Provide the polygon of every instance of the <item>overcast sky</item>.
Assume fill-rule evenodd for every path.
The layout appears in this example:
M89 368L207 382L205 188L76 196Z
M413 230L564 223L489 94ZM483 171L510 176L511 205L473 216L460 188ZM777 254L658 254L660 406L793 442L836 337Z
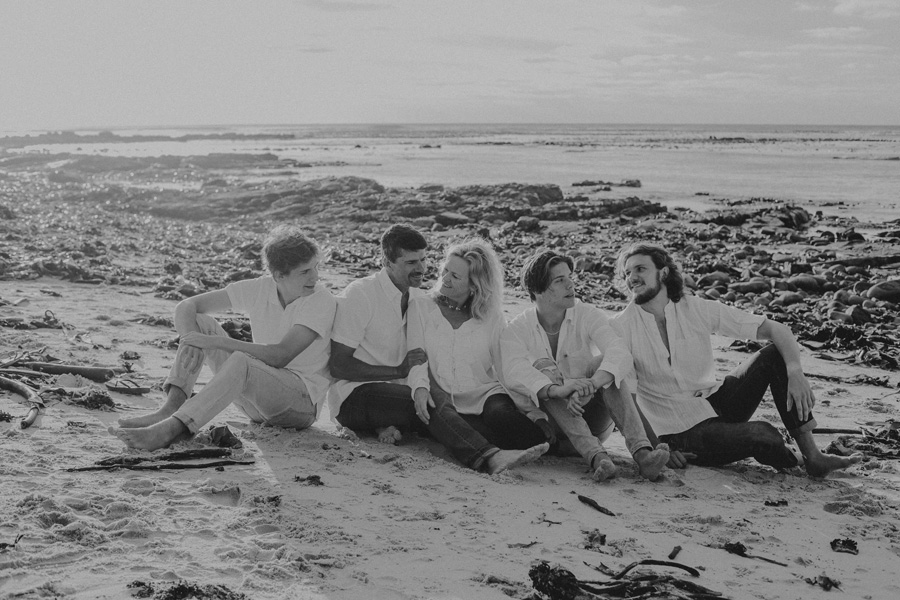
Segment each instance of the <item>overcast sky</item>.
M0 130L239 124L372 123L490 123L507 122L845 124L900 125L900 0L680 0L296 0L206 1L184 0L1 0L0 5Z

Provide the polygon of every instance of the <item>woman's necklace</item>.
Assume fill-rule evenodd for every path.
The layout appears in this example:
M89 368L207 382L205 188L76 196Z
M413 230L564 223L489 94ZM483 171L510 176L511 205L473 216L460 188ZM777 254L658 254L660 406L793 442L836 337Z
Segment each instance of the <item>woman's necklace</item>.
M468 300L460 304L454 303L451 299L447 297L442 294L439 294L436 299L437 303L457 312L462 312L467 310L469 304Z

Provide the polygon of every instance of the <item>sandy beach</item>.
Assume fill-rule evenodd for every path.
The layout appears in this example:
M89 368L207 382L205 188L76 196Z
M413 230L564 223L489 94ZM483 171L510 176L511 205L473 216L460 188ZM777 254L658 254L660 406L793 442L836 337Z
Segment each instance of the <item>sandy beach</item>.
M896 357L897 305L865 296L871 286L896 278L895 239L840 220L813 222L809 214L775 203L726 207L714 214L671 213L642 201L602 201L588 190L581 200L553 185L397 190L352 177L301 182L267 176L293 167L274 158L132 163L28 155L3 163L0 184L0 363L23 359L0 374L43 389L46 407L30 428L19 427L28 409L18 394L0 390L0 459L0 598L12 598L489 599L541 599L528 574L541 561L564 568L583 581L605 581L636 561L669 559L698 571L697 577L677 566L639 565L624 578L651 573L691 582L728 598L795 599L829 595L868 599L898 598L900 472L895 459L873 456L822 481L744 461L722 468L668 469L657 483L641 479L618 433L606 444L621 472L612 482L595 483L579 458L550 457L491 477L464 468L433 440L410 437L397 447L341 434L326 413L308 431L289 431L255 425L236 409L228 409L210 425L226 425L242 445L213 458L166 458L167 452L217 448L209 435L154 453L129 452L106 428L118 419L152 409L164 400L161 385L175 354L176 336L170 320L177 300L259 272L259 235L278 219L299 222L332 253L322 284L337 293L351 280L377 269L377 236L388 223L402 219L433 231L433 258L446 241L475 233L489 236L508 263L507 315L512 318L528 304L513 282L522 257L543 243L568 248L579 257L579 295L610 313L625 305L611 278L612 251L624 240L640 237L673 245L701 293L773 312L807 334L803 360L818 400L816 411L820 428L877 432L897 417L899 396ZM15 375L32 361L117 369L108 382L64 375ZM747 356L724 339L717 340L718 370L725 374ZM150 389L138 395L106 388L123 378ZM772 403L766 401L756 417L781 425ZM119 457L117 468L73 471L112 457ZM90 409L76 401L106 396L113 406ZM815 438L822 449L847 434L820 432ZM739 287L765 277L769 296ZM820 276L815 290L802 288L798 276ZM217 461L229 464L191 469L142 467L195 465ZM849 332L842 340L813 334L837 330L840 324ZM729 282L702 280L725 267ZM746 557L724 550L732 542L746 546ZM595 500L609 515L579 501L579 494Z

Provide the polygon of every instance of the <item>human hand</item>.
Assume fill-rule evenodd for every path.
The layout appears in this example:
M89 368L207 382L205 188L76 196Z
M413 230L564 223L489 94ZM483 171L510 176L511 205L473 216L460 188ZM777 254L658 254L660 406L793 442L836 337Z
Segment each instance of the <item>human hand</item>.
M413 398L416 413L419 419L426 425L429 423L430 419L429 407L434 408L435 404L428 389L420 387L415 390Z
M811 416L811 411L815 404L815 397L810 385L804 374L800 373L788 374L788 384L786 404L788 410L790 410L796 405L798 418L802 422L808 421Z
M690 459L696 458L696 454L688 452L683 452L675 450L670 450L669 460L666 465L670 468L677 468L681 469L686 468Z
M582 397L578 396L579 395L572 393L566 400L566 407L572 416L578 417L583 415L584 411L583 405L586 402L582 402Z
M192 334L187 334L181 337L178 354L181 365L184 369L190 373L197 372L202 366L204 359L204 353L200 347L187 341L186 337Z
M407 377L412 367L423 364L427 362L427 356L425 352L422 348L414 348L416 349L409 350L399 368L402 378Z
M547 442L551 444L555 444L557 440L556 435L554 431L552 426L547 419L539 419L534 422L537 427L541 430L544 435Z
M568 399L570 396L574 395L580 398L585 398L590 399L596 391L593 382L589 379L570 379L561 384L551 384L547 391L548 397L559 399L564 398ZM587 403L586 399L583 403Z

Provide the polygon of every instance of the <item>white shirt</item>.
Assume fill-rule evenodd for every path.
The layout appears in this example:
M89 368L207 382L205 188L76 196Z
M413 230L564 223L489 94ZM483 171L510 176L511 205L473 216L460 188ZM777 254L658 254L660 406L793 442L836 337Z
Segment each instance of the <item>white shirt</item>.
M669 301L665 307L666 328L671 352L667 351L653 315L632 302L611 320L612 325L623 338L634 359L634 368L637 375L637 402L657 435L680 433L709 418L717 416L706 398L717 390L721 384L716 380L712 349L711 334L719 334L733 338L756 339L759 327L766 318L714 301L685 295L677 304Z
M297 374L303 381L317 409L323 405L331 380L328 371L331 333L337 304L333 295L325 288L316 288L313 294L297 298L285 307L281 305L274 279L270 276L234 282L225 287L233 309L247 314L250 318L253 342L261 344L278 344L294 325L304 325L319 335L310 344L284 367Z
M576 300L575 306L567 310L560 328L556 354L554 358L548 336L538 320L536 307L529 307L510 322L502 333L500 340L504 382L517 406L533 420L547 417L539 408L538 393L542 388L552 383L548 376L533 367L536 361L543 358L554 360L565 379L588 378L593 376L599 368L612 374L616 385L620 386L623 377L630 373L632 368L632 358L624 343L612 328L607 317L596 307Z
M429 370L436 384L449 393L458 412L464 414L481 414L486 399L491 395L506 393L493 366L499 363L499 336L505 324L505 318L499 313L482 320L471 318L454 330L442 313L440 308L430 297L425 296L410 302L409 315L408 345L413 348L420 347L424 349L428 358L427 363L413 367L409 375L409 384L413 391L421 386L429 390Z
M382 269L376 274L351 282L337 298L338 306L332 333L333 340L355 350L353 356L366 363L378 366L398 366L405 358L408 350L406 330L407 316L402 314L401 305L402 294L390 279L386 270ZM355 388L368 382L335 380L328 392L329 407L332 415L337 415L343 402ZM410 305L414 298L421 296L425 293L416 288L410 288ZM396 379L389 382L405 384L406 379Z

